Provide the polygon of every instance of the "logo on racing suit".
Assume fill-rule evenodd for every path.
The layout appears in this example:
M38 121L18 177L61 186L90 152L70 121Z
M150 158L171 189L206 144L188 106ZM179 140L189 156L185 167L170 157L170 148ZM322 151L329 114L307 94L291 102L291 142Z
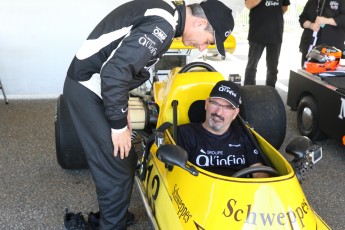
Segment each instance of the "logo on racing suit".
M167 37L167 36L164 31L160 29L160 28L156 26L156 28L154 29L152 34L156 37L161 41L162 44L163 42Z
M145 36L139 38L139 44L140 44L145 47L148 48L151 54L156 55L157 52L156 43L150 38L145 34Z
M341 119L344 119L345 117L345 98L341 98L341 106L340 113L338 117Z

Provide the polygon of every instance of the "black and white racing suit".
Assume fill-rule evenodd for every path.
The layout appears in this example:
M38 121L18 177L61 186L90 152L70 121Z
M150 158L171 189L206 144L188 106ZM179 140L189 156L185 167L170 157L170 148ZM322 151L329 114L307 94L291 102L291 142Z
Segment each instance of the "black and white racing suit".
M122 160L118 157L114 157L113 153L114 149L111 138L111 129L121 129L127 126L128 101L129 91L143 84L149 77L148 66L163 55L169 48L174 37L179 37L183 33L185 21L185 3L169 2L158 0L136 0L125 3L111 12L98 24L78 51L73 60L68 70L63 93L75 128L87 158L91 174L95 182L98 201L101 212L101 229L125 229L125 215L128 208L132 190L136 160L135 154L131 151L128 157Z

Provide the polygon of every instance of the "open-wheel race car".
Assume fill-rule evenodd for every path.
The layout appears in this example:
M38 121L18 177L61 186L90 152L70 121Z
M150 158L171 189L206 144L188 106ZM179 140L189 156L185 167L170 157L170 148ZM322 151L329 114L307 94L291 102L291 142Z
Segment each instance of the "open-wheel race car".
M177 126L191 122L202 122L205 118L205 100L209 95L212 87L225 77L206 62L192 62L182 67L174 67L165 80L156 80L148 91L135 90L130 93L129 109L133 131L132 138L132 145L138 157L137 171L135 179L151 224L154 229L170 230L185 229L213 230L224 229L318 229L330 229L311 207L306 198L300 184L306 173L322 156L322 149L305 136L296 137L286 146L286 153L291 155L293 159L289 162L278 150L285 139L286 125L286 116L284 104L278 93L274 88L266 86L241 86L242 103L240 107L240 114L235 121L239 123L260 153L265 166L244 168L231 176L225 176L207 171L189 162L187 152L176 144ZM61 167L67 169L80 169L88 167L84 154L68 114L63 95L57 99L55 127L57 160ZM270 178L251 178L251 173L264 172L269 174Z

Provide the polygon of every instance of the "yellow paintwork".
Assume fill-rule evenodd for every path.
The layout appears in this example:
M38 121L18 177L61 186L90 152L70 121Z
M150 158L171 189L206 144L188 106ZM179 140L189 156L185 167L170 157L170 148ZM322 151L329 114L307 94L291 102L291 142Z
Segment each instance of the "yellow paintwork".
M227 229L241 229L245 230L260 229L270 229L274 230L287 229L306 229L319 230L330 229L310 206L302 190L298 180L291 166L284 157L260 136L252 130L259 141L260 145L270 161L281 176L277 177L259 179L255 178L236 178L213 174L195 166L199 172L199 176L194 176L188 172L176 166L170 172L156 156L157 147L154 143L151 149L151 153L147 163L148 171L144 184L147 196L159 227L163 230L192 229L218 230ZM165 82L156 82L154 86L154 96L160 110L157 127L167 121L172 122L172 111L171 102L176 99L179 103L179 124L190 122L187 115L188 107L194 100L205 99L216 82L224 78L219 73L207 72L193 72L178 74L178 68L173 70ZM165 133L165 143L175 144L168 129Z
M174 38L173 42L170 46L170 49L176 50L185 49L195 49L195 47L191 46L185 46L182 41L182 38L180 37L176 38ZM236 45L236 40L234 36L232 35L231 35L225 40L224 45L224 47L227 52L232 53L235 51ZM210 45L206 48L211 49L216 49L216 45Z

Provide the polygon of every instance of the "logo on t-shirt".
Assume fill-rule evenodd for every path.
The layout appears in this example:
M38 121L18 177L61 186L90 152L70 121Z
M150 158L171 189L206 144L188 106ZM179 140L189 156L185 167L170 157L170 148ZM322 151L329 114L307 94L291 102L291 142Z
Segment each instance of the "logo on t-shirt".
M334 10L338 10L339 6L339 3L336 1L330 1L329 6L330 4L330 9Z
M233 147L237 148L241 147L241 144L229 144L229 147Z
M274 6L279 6L279 0L269 0L268 1L267 0L265 4L267 7Z
M196 158L196 164L201 167L215 167L220 166L225 167L223 166L240 165L245 165L246 163L245 157L242 153L241 155L227 154L220 150L206 150L200 149L198 154Z

